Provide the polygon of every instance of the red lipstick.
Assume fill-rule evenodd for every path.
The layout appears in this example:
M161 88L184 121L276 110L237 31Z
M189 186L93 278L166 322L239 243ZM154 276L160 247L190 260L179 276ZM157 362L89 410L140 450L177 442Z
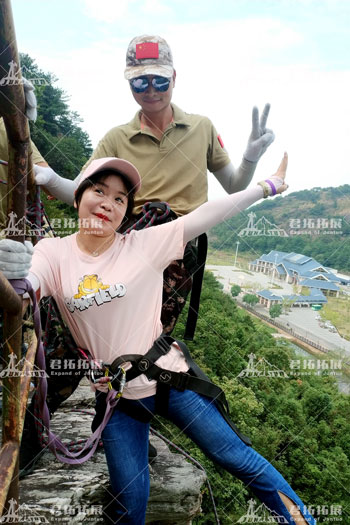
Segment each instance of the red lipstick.
M110 220L106 215L98 213L96 213L95 216L105 221L111 222L110 221Z

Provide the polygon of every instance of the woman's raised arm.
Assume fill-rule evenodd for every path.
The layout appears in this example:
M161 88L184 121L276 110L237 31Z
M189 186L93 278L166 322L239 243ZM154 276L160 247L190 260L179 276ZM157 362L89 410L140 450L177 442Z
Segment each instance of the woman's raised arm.
M218 200L207 202L189 214L183 217L184 225L184 244L192 239L205 232L214 226L236 215L265 196L270 195L280 194L285 191L288 187L285 181L288 159L287 153L285 153L276 173L268 179L260 183L256 186L232 195L228 195Z

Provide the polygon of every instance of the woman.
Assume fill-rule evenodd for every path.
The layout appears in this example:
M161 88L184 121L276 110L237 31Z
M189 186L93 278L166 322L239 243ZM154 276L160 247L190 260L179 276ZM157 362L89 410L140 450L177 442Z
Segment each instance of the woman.
M75 206L78 210L80 224L79 233L60 239L44 239L36 245L32 256L30 246L7 240L0 242L0 267L9 278L26 276L30 265L29 279L40 296L52 295L78 346L89 350L95 359L110 364L124 354L146 354L163 331L160 320L163 269L173 260L181 259L185 243L249 206L264 196L281 193L287 189L285 182L287 158L285 154L276 174L252 188L203 205L191 213L172 222L123 236L116 231L132 211L134 193L140 188L140 177L135 167L128 162L114 157L94 160L86 170L75 195ZM192 439L214 461L246 483L275 516L284 517L288 523L315 523L302 502L279 473L263 458L244 442L221 415L212 400L193 391L170 388L167 417ZM114 523L139 525L144 523L149 491L148 457L147 453L149 424L126 413L125 405L130 407L130 411L140 406L151 413L155 411L156 383L142 374L126 384L123 393L123 410L115 409L102 435L115 500ZM181 350L175 342L168 353L157 360L158 367L177 372L186 372L189 367ZM101 379L94 384L103 397L106 386Z

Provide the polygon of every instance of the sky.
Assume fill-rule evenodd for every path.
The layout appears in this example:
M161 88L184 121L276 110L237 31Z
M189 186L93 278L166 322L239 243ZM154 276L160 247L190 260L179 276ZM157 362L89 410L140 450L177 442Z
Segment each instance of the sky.
M160 34L172 48L177 77L172 101L187 112L205 115L211 119L221 136L235 166L239 165L250 133L252 108L255 104L261 111L267 101L272 105L267 126L275 131L276 139L259 162L254 180L259 181L275 172L285 150L289 155L288 183L290 192L315 187L337 186L350 183L349 151L350 147L350 0L175 0L11 0L19 51L30 54L41 70L53 72L58 79L56 85L67 92L72 110L77 111L83 119L82 128L87 131L94 147L111 127L130 121L138 109L124 76L126 47L134 36L144 34ZM209 199L220 197L225 193L213 176L209 176Z

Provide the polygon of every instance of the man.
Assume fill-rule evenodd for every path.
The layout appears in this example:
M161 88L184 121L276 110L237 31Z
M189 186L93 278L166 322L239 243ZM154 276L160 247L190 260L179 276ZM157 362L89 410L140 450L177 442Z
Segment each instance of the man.
M213 173L227 192L232 193L246 188L253 176L258 160L275 138L272 131L265 128L270 106L266 104L260 123L257 109L253 108L253 129L239 169L234 169L220 137L208 118L185 113L171 102L176 76L171 51L165 40L160 37L147 35L134 38L129 45L126 58L125 78L129 81L134 99L142 108L128 124L112 128L100 141L91 158L81 171L94 159L104 156L117 156L128 160L136 165L142 176L142 189L135 205L135 213L139 212L143 203L149 200L166 200L178 215L186 214L207 200L207 169ZM61 178L51 170L37 170L37 183L45 186L53 195L72 205L79 176L73 181Z
M253 108L253 128L239 169L234 169L221 139L210 120L206 117L185 113L171 101L176 78L171 49L162 37L143 35L132 40L127 48L125 78L129 81L132 94L141 109L130 123L113 128L102 138L83 171L93 159L116 156L128 160L136 166L142 176L142 186L135 199L135 216L147 201L166 201L177 215L187 214L206 201L208 196L207 170L211 171L227 192L232 193L245 189L252 179L258 160L274 139L274 133L265 128L270 106L265 106L260 122L257 108ZM164 304L168 306L163 308L162 317L165 332L170 333L185 302L184 297L189 292L188 273L178 267L169 275L165 274ZM71 205L80 175L73 181L58 176L53 170L36 168L36 183L43 185L51 194ZM174 288L183 292L173 294Z

